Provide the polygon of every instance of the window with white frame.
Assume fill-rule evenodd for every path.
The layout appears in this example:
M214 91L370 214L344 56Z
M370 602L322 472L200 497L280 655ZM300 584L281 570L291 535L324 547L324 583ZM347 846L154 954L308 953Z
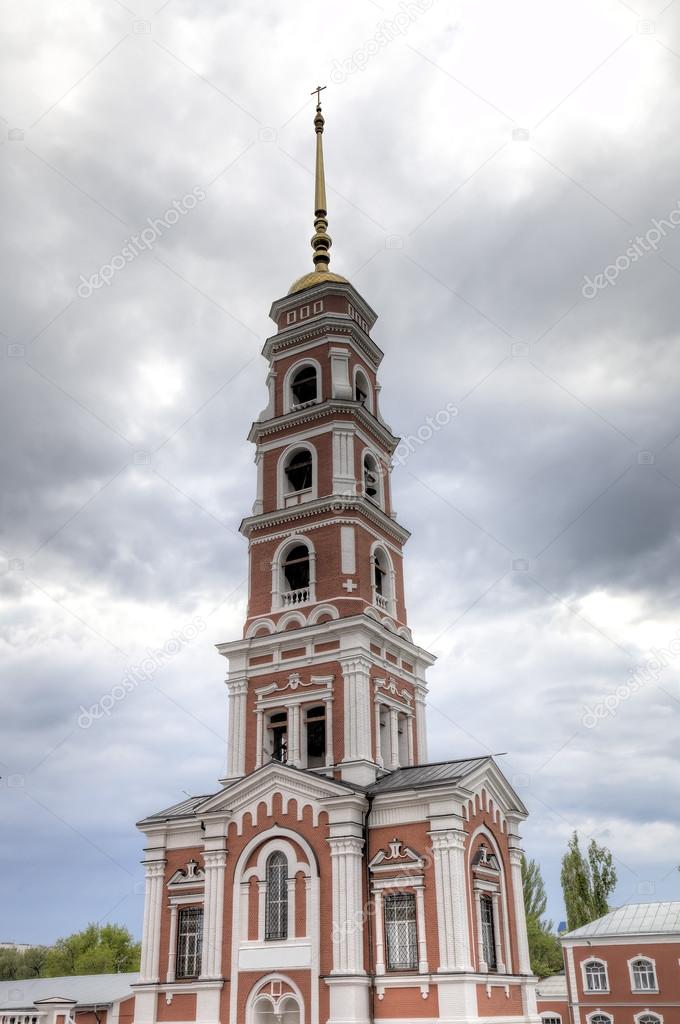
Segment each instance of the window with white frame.
M286 764L288 757L288 715L286 711L271 713L268 718L268 741L269 753L272 759Z
M276 851L269 856L266 865L266 913L265 936L268 941L288 939L288 862L284 852Z
M632 983L632 987L634 992L656 991L658 987L657 982L654 963L646 957L639 957L632 961L631 965Z
M318 393L318 387L317 372L315 366L307 364L296 371L292 377L290 384L291 396L291 404L295 407L305 405L309 403L317 401Z
M495 923L494 916L493 901L491 897L485 894L479 897L483 955L485 963L490 971L497 971L496 940Z
M541 1018L542 1024L562 1024L562 1020L561 1015L557 1014L541 1014Z
M370 398L371 392L367 377L361 370L357 370L355 377L355 400L362 405L370 410L371 406L371 402Z
M387 893L384 898L384 909L387 968L393 971L418 969L418 949L416 903L415 893Z
M636 1024L662 1024L662 1018L656 1014L648 1012L643 1013L634 1017Z
M311 490L313 485L313 461L311 451L307 448L300 448L286 456L284 467L285 487L285 494L290 495Z
M587 1016L588 1024L613 1024L614 1019L611 1015L599 1012Z
M382 547L376 547L373 553L373 586L374 604L383 611L391 612L392 604L392 576L391 565L386 552Z
M183 907L178 911L178 922L175 972L176 978L188 978L199 977L201 970L201 956L203 925L203 909L199 907Z
M363 491L364 495L382 507L382 488L381 471L379 463L376 457L368 451L364 456L363 461Z
M305 544L297 544L286 551L282 563L281 595L283 606L288 607L307 602L310 596L310 561L309 550Z
M585 990L589 992L608 991L608 981L606 964L598 960L591 960L586 963L584 968ZM601 1022L595 1022L595 1024L601 1024Z

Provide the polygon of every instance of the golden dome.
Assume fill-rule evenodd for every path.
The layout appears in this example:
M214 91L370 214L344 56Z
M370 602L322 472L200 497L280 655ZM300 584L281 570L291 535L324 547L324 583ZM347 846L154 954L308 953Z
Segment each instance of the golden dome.
M327 271L314 270L302 276L292 284L288 292L289 295L299 292L316 285L328 282L345 283L350 283L344 276Z

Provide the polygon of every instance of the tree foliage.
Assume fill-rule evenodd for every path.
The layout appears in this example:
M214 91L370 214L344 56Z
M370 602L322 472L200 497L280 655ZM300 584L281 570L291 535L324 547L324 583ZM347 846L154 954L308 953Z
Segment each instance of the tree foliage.
M542 978L563 970L563 960L560 942L554 931L553 921L543 920L547 905L547 897L540 867L534 859L528 860L523 854L522 861L522 872L523 890L531 966L533 973Z
M140 955L140 944L135 942L127 928L115 924L104 925L90 924L82 931L60 939L51 947L37 946L24 950L0 949L0 981L27 979L37 977L53 977L88 974L133 972L139 969Z
M586 858L581 852L577 833L574 832L568 844L567 851L562 860L561 881L567 915L567 926L569 931L582 926L608 913L610 909L608 900L616 885L617 877L611 852L605 847L599 846L594 839L590 842Z
M102 926L90 923L87 928L80 932L58 940L48 951L44 974L48 977L103 973L120 973L138 970L140 960L140 945L136 943L127 928L111 924Z

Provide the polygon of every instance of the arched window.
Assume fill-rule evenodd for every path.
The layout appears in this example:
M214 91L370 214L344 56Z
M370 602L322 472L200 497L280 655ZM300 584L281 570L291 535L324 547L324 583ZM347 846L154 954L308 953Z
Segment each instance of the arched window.
M607 1014L603 1013L596 1013L590 1015L587 1019L589 1024L613 1024L613 1017Z
M310 567L309 550L305 545L299 544L289 549L285 556L282 564L283 580L283 586L282 597L284 606L289 606L309 601Z
M654 963L646 957L639 957L632 962L631 966L633 991L639 992L648 991L657 991L657 984Z
M369 383L367 378L362 370L356 370L355 381L354 396L356 401L370 410L371 406L371 392Z
M637 1024L662 1024L662 1018L656 1014L647 1012L635 1016L634 1019Z
M585 977L585 988L587 992L608 991L608 985L607 970L604 961L593 960L586 963L584 971Z
M307 449L301 449L291 455L287 460L284 469L288 493L304 491L312 487L313 472L311 452Z
M363 461L363 492L365 496L382 506L381 472L379 464L377 460L371 453L367 452L364 456Z
M392 589L392 568L385 550L380 547L375 547L373 554L373 584L374 602L376 606L386 612L391 613L393 596Z
M288 862L284 853L277 851L269 856L266 866L266 916L265 935L267 940L279 940L286 939L288 935Z
M292 404L295 406L303 405L317 400L318 387L317 384L317 373L314 365L305 365L294 374L291 381L291 386Z
M482 944L484 960L489 970L493 971L497 969L496 942L495 927L492 898L487 895L481 895L479 899L482 935Z

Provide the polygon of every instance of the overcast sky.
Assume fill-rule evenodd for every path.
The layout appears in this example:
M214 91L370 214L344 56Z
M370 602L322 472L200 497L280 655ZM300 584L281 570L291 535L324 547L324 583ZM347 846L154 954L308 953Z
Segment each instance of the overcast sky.
M431 674L430 759L494 753L532 812L524 828L526 850L543 865L554 920L562 919L559 860L572 830L612 847L619 875L616 902L680 898L678 801L680 404L678 400L680 4L663 0L598 0L342 3L97 0L59 5L23 0L3 5L2 122L3 265L0 337L2 443L0 807L0 940L47 943L94 920L125 922L139 935L142 912L139 818L191 794L212 793L226 762L224 664L212 645L239 636L245 610L246 544L236 531L256 492L248 425L265 403L263 341L271 330L269 304L311 266L313 86L323 83L332 260L380 315L373 337L384 350L382 412L397 434L410 435L447 406L456 413L393 472L399 520L414 534L407 548L407 598L415 639L439 657ZM174 635L178 650L88 729L81 714ZM161 217L178 222L158 229L149 250L125 259L127 241Z

